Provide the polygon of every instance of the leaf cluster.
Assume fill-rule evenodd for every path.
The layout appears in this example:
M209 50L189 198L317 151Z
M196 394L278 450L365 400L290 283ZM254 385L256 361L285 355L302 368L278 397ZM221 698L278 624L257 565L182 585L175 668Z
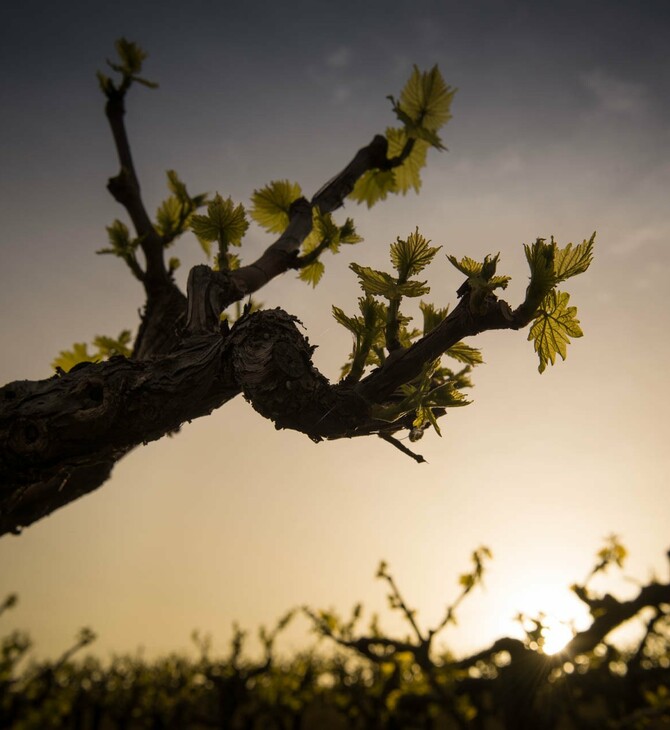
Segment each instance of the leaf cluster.
M115 43L115 49L119 59L118 63L107 59L108 66L121 76L121 82L117 85L106 75L98 70L97 75L100 86L104 94L109 97L115 93L125 93L133 82L154 89L159 85L140 76L144 62L148 54L137 44L124 38L120 38Z
M349 362L342 371L352 381L359 380L366 366L383 364L386 358L386 352L403 347L408 347L421 333L417 330L407 328L412 319L402 315L399 308L403 297L413 298L428 294L430 290L425 281L410 278L422 272L431 262L440 247L429 247L429 242L416 230L405 239L398 238L391 246L391 262L396 271L395 275L354 263L349 266L357 275L365 297L358 300L362 317L347 317L338 307L333 307L333 313L338 322L351 331L355 338L354 347ZM387 302L379 302L374 297L380 297Z
M525 299L515 314L530 324L528 340L533 341L535 351L539 358L539 373L543 372L549 363L554 364L558 354L565 360L570 339L583 336L574 306L568 306L569 295L556 289L560 283L587 270L592 260L595 234L575 247L571 242L563 248L559 247L552 237L550 241L539 238L531 245L524 245L525 254L530 270L530 279ZM468 278L458 291L459 297L468 294L470 310L477 314L483 314L487 308L487 300L497 288L506 289L511 277L496 275L499 253L494 256L486 256L482 263L467 256L460 259L448 254L448 259L455 268Z
M161 203L156 212L156 230L162 238L165 246L169 245L179 236L186 232L189 228L195 211L207 203L207 194L203 193L193 196L189 195L186 186L179 178L175 170L168 170L166 174L169 188L171 195ZM208 253L207 249L203 246L204 251Z
M558 284L587 270L592 260L595 234L575 247L571 242L561 250L552 237L549 243L542 239L537 239L535 243L524 247L531 274L523 307L534 313L528 337L532 341L539 358L539 372L543 373L548 363L554 364L558 354L565 361L569 339L583 336L579 321L576 316L578 310L573 306L568 306L569 295L557 289Z
M321 254L327 250L338 254L341 244L356 244L363 240L356 232L353 220L348 217L342 226L337 224L330 213L322 213L317 206L312 205L312 226L310 232L301 245L300 253L293 266L299 270L299 278L315 287L321 279L325 271L325 265L320 258ZM253 219L270 233L282 233L289 224L292 205L302 197L302 191L299 184L284 180L277 180L253 192L250 214Z
M161 203L156 212L155 221L155 230L159 237L164 248L168 248L179 237L189 230L195 211L207 202L207 194L190 195L185 185L174 170L168 170L166 174L168 187L172 194ZM137 250L145 240L145 236L133 237L125 223L117 219L106 228L109 240L109 246L97 251L98 254L112 254L122 259L138 279L142 280L144 274L137 258ZM179 258L171 257L168 263L170 274L180 266ZM209 255L209 244L201 241L204 251Z
M108 254L116 256L122 259L128 266L137 278L141 279L143 274L136 255L137 250L143 240L142 237L132 237L128 228L122 221L115 219L111 225L106 227L109 240L109 247L100 249L95 253L100 254Z
M437 132L451 117L450 109L455 91L445 83L437 66L423 73L414 65L412 74L401 92L399 100L389 95L395 114L404 126L386 129L388 163L387 167L368 171L358 180L349 197L359 203L365 203L369 208L390 194L406 194L411 188L418 192L421 186L420 171L425 166L427 150L431 146L441 151L445 149Z
M487 255L482 262L478 262L466 256L459 260L453 255L446 256L451 264L467 277L467 288L478 301L499 288L506 289L511 277L498 275L495 274L500 254L493 256Z
M399 391L399 398L396 402L373 407L372 416L383 421L394 422L409 414L414 413L409 437L411 441L419 440L430 423L438 435L442 436L437 419L448 408L464 406L470 403L458 389L453 380L454 373L450 369L440 367L438 359L425 365L419 378L402 386Z
M447 316L448 308L440 309L422 301L419 306L423 316L423 330L410 328L411 318L399 313L403 297L417 297L428 294L430 290L425 281L415 279L432 261L440 247L432 247L417 229L404 239L399 238L390 246L390 259L396 274L392 274L353 263L350 267L357 275L365 296L359 299L360 316L348 317L339 307L333 307L333 314L336 320L354 335L354 344L350 359L343 369L343 376L354 382L359 380L367 366L382 366L391 352L409 346L420 337L429 333ZM468 375L472 367L482 362L480 351L459 342L447 351L448 355L464 364L464 368L456 372L440 365L440 360L427 363L418 377L402 386L388 402L374 406L372 410L373 417L392 424L411 414L410 440L418 440L427 426L431 424L440 435L437 419L447 408L469 404L459 389L471 386Z
M364 240L356 232L353 220L348 217L342 226L337 225L330 213L323 214L313 205L312 212L312 229L302 244L300 254L296 264L299 269L299 278L315 287L319 282L325 271L325 265L319 257L323 252L327 250L334 254L338 253L342 244L355 244Z

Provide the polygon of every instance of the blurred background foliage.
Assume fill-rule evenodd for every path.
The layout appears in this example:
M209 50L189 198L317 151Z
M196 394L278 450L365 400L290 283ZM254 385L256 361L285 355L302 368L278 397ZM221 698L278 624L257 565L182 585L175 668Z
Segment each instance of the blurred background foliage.
M90 628L81 629L74 643L56 660L42 661L31 658L32 643L27 633L13 630L0 643L0 727L15 730L46 728L97 729L146 728L334 729L355 728L450 728L562 730L572 728L670 728L670 585L654 580L642 586L634 601L620 601L609 594L597 594L588 584L596 574L623 567L627 551L614 535L597 554L595 564L583 583L570 588L589 608L593 622L583 631L574 629L558 650L552 644L551 626L545 615L518 617L526 638L502 638L483 651L459 660L446 649L433 647L433 640L448 624L455 624L458 605L482 582L491 551L483 546L472 552L471 569L459 576L459 593L436 627L423 630L384 561L380 564L376 577L386 585L390 610L402 614L408 635L396 639L384 633L377 615L370 617L364 630L364 608L358 603L347 620L330 611L304 607L287 612L270 631L262 627L258 634L263 655L249 659L247 634L235 625L230 649L224 657L211 656L211 637L194 631L192 637L196 652L190 656L174 654L149 661L140 653L103 660L80 653L96 639ZM310 622L317 639L312 648L283 658L276 649L276 638L299 614ZM639 624L636 638L623 644L610 640L611 632L632 619ZM15 607L18 599L13 593L0 606L0 615Z

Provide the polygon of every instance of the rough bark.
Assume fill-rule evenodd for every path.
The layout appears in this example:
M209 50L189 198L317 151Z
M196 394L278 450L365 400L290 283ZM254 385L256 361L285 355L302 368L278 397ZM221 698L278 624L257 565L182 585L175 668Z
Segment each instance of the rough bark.
M143 360L114 357L105 362L81 364L69 372L40 381L17 381L0 388L0 534L17 531L99 486L109 477L113 464L135 447L177 430L184 422L207 415L241 392L259 414L272 420L277 427L300 431L316 441L374 434L391 434L405 427L403 422L388 423L371 417L371 406L386 403L399 385L419 375L424 364L438 356L464 337L486 329L521 327L505 303L490 297L488 311L475 315L470 311L467 294L438 328L357 383L331 383L312 365L312 348L293 317L278 308L245 315L229 330L185 336L173 352Z

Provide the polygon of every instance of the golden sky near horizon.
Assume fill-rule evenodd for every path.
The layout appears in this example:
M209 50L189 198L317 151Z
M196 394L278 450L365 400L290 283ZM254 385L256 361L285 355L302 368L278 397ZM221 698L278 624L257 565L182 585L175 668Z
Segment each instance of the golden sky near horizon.
M365 242L326 259L326 275L315 291L289 274L274 281L258 296L268 306L281 306L302 320L320 370L334 380L350 349L349 334L330 317L332 303L352 313L359 293L349 262L388 268L388 245L416 228L442 249L426 273L436 305L454 304L462 278L443 254L480 258L501 251L499 271L514 278L504 298L518 304L528 280L522 244L553 234L561 245L597 235L592 269L567 285L586 335L570 346L567 359L541 375L526 333L490 332L469 343L481 347L486 363L474 371L473 405L447 414L440 438L429 432L417 446L429 464L416 464L377 438L314 444L300 434L275 430L241 399L124 458L105 487L14 537L0 539L0 589L20 594L20 605L3 620L3 631L22 626L33 634L39 654L56 655L83 624L96 629L98 654L144 647L150 654L187 648L192 628L212 633L221 649L235 620L251 631L298 604L347 612L358 600L382 614L382 626L397 628L374 572L384 558L424 625L438 622L475 547L488 544L494 552L484 591L471 595L443 642L457 652L474 650L514 628L516 612L553 611L566 620L580 615L567 586L585 577L606 534L617 533L632 552L626 574L666 577L670 519L668 406L670 227L669 11L662 2L549 7L523 2L485 2L477 11L460 3L419 1L411 9L400 3L290 3L285 7L255 1L233 9L212 2L162 3L160 15L152 4L68 2L67 9L33 1L11 10L0 33L9 72L1 87L2 343L0 378L4 381L49 377L52 358L70 344L137 327L142 292L118 260L94 255L106 243L104 226L125 215L104 190L117 165L94 75L121 34L138 41L150 53L144 75L161 83L160 90L133 89L128 104L128 127L146 200L153 211L165 194L164 171L174 167L193 193L210 190L247 204L253 190L274 179L296 180L309 195L348 163L355 151L395 121L386 94L398 94L415 63L424 69L438 63L446 81L458 89L443 137L449 152L430 152L421 194L387 200L369 211L349 203L339 217L352 216ZM173 250L181 259L180 282L202 257L195 240L183 240ZM242 248L242 259L252 260L272 239L253 224ZM290 630L289 646L307 642L304 621ZM624 596L636 587L614 581Z

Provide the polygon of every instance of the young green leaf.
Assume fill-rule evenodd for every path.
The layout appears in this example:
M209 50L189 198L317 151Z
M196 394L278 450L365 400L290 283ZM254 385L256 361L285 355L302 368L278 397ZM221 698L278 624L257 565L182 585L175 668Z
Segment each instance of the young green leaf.
M390 192L406 194L411 188L418 193L421 186L420 170L425 166L428 147L428 143L419 139L415 139L411 152L401 164L392 170L394 183L393 188ZM387 128L386 135L388 142L388 157L392 158L401 154L409 138L405 129Z
M353 219L347 218L344 224L340 228L340 244L356 244L363 241L363 237L357 234L355 228Z
M244 208L241 204L234 206L231 198L224 199L217 193L213 200L207 205L207 215L193 215L191 219L191 227L196 236L203 242L218 242L221 247L225 249L228 245L239 246L249 224L246 219Z
M348 317L340 308L333 306L332 311L336 321L348 329L354 336L354 345L349 361L342 369L342 377L348 376L357 381L361 376L366 366L372 364L378 364L375 351L383 346L383 342L387 311L386 306L382 303L376 301L370 294L358 299L359 307L362 316Z
M544 298L550 289L563 281L586 271L592 261L595 232L589 240L585 240L574 248L571 242L561 250L552 237L548 243L543 239L539 238L530 246L524 244L524 248L531 274L531 279L527 292L527 300L536 301Z
M111 249L103 249L97 253L111 253L116 255L122 257L130 250L136 247L136 243L131 241L128 227L122 221L115 219L111 226L106 227L109 239L111 245Z
M60 352L58 356L52 361L51 365L55 370L60 369L67 373L76 365L83 362L91 362L95 361L95 356L88 353L87 343L74 343L71 350L64 350Z
M132 351L130 346L131 338L131 334L130 330L123 330L116 339L108 336L96 336L93 341L93 345L98 349L98 355L102 358L107 358L117 355L121 355L125 357L130 357Z
M419 273L430 264L434 257L441 247L429 247L430 242L423 237L416 228L415 232L410 234L405 240L398 238L391 246L391 261L399 276L399 281L404 281L410 277Z
M371 268L352 263L350 267L358 276L363 289L367 294L382 296L390 300L398 299L404 296L411 297L423 296L431 291L425 282L413 281L398 283L395 278L388 274Z
M240 258L237 254L229 253L225 253L225 269L229 271L232 271L240 268L241 263Z
M340 229L335 223L330 213L322 214L315 205L312 209L312 229L307 237L303 242L301 249L301 255L303 256L312 252L320 246L324 246L335 253L339 250L340 238Z
M328 250L334 253L338 252L341 243L356 243L362 239L356 234L352 220L348 218L342 227L338 226L334 221L330 213L322 214L316 206L312 208L312 229L301 245L301 256L298 261L300 270L299 278L315 287L323 276L325 269L325 264L318 257Z
M398 298L398 285L394 277L389 274L364 266L355 263L351 263L349 268L353 270L359 278L361 286L367 294L383 296L388 299Z
M142 238L131 238L128 228L124 223L117 219L111 226L106 227L111 247L98 250L96 254L112 254L122 259L134 270L139 271L139 266L136 259L135 252L141 242Z
M472 366L483 363L483 359L481 353L478 349L469 346L462 342L458 342L447 350L446 354L464 364Z
M411 76L402 91L397 106L418 126L431 130L437 130L451 118L450 107L455 91L444 82L444 81L436 64L430 71L422 72L415 65Z
M147 54L143 51L139 45L122 37L115 42L115 48L122 64L123 72L133 76L141 71L143 61L147 58Z
M96 362L117 355L127 357L131 356L131 334L130 330L124 330L115 338L104 336L96 336L93 341L93 345L98 352L88 353L88 345L84 343L75 343L71 350L62 350L51 364L54 369L58 369L68 372L75 366L83 362Z
M302 193L300 186L287 180L280 180L271 182L263 188L254 191L252 195L252 206L250 212L252 218L269 232L276 233L283 233L289 222L289 213L291 204L296 200L301 197Z
M440 407L447 408L464 406L472 403L467 398L454 387L452 383L448 382L430 391L425 400L425 404L434 407Z
M105 74L97 70L96 74L100 87L103 93L108 96L112 93L114 89L114 85L111 79Z
M451 264L467 277L475 277L480 275L482 270L482 263L476 261L465 255L460 261L453 255L446 255Z
M556 248L554 258L554 274L556 283L560 282L584 272L588 269L593 257L593 247L595 239L595 231L590 239L584 241L573 248L573 244L569 243L566 247L562 249Z
M183 227L185 215L184 204L175 196L170 196L160 204L156 212L156 225L158 232L161 236L170 237L181 232L179 229Z
M495 275L499 254L493 256L487 255L482 263L476 261L466 256L459 261L452 255L446 256L451 264L468 277L468 285L474 296L470 305L477 309L487 294L492 292L497 288L505 289L512 277ZM460 297L463 293L460 288L458 293Z
M534 348L538 355L540 363L538 369L541 374L549 362L553 365L557 354L565 361L566 355L566 349L571 337L575 338L584 336L576 317L577 307L568 307L569 295L552 289L542 302L529 332L528 339L534 341Z
M188 193L185 185L179 178L175 170L167 170L166 174L168 181L168 187L175 197L180 201L184 203L189 203L191 199Z
M365 328L363 322L360 317L350 317L344 313L342 309L334 305L332 307L332 314L336 321L350 331L355 336L359 336L363 334Z
M174 170L166 170L168 187L172 194L157 208L156 219L157 232L163 237L166 246L171 244L175 238L184 233L189 224L191 215L207 201L207 194L201 194L191 197L185 185ZM203 243L201 238L201 244L209 257L208 245Z
M300 269L299 274L300 279L312 285L312 287L316 287L323 275L325 270L325 266L321 260L316 260Z
M366 171L357 181L349 197L359 203L365 202L368 209L381 200L385 200L388 194L397 191L393 170L383 170L376 169Z
M123 77L122 89L127 89L131 82L137 82L150 88L157 88L158 84L138 76L142 68L143 62L147 57L146 53L139 45L124 38L120 38L115 43L115 47L121 63L115 63L108 60L107 62L109 66ZM114 84L106 77L102 74L98 72L98 76L103 92L109 94L114 88Z
M440 324L448 314L449 308L448 306L444 308L437 308L431 303L420 302L420 308L423 315L423 335L427 334Z
M554 271L554 259L556 248L554 242L546 243L545 239L538 238L531 246L524 244L524 251L530 270L530 280L526 291L525 300L522 306L530 317L534 317L535 313L555 284Z

